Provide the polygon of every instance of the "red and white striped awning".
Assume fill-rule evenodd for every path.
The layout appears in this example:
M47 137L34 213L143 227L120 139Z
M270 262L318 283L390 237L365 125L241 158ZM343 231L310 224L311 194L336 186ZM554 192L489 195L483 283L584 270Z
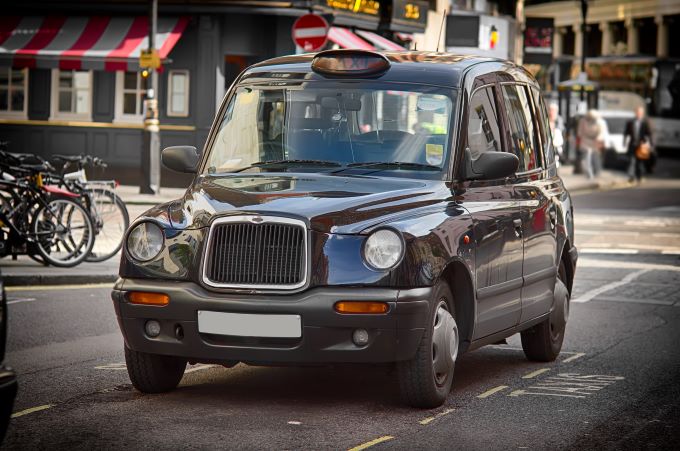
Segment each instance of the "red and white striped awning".
M405 48L388 39L373 32L361 30L357 30L356 33L371 43L378 48L384 50L395 51L399 51L406 50Z
M0 17L0 66L39 68L84 69L105 70L109 71L126 70L134 71L139 69L139 57L142 50L148 48L148 17L104 17L100 16L86 17L82 16L66 17L57 16L41 17L32 16L20 17L5 17ZM166 58L181 36L187 25L188 17L163 17L158 19L156 44L161 60Z
M375 49L372 45L365 41L348 29L340 27L330 27L328 34L328 39L333 42L339 45L341 48L350 49L375 50Z

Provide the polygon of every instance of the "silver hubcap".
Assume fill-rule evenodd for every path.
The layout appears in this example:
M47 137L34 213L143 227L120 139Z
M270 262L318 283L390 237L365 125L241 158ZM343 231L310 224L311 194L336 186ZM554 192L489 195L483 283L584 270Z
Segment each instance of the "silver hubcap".
M558 280L555 286L554 301L555 308L551 316L550 325L551 338L555 341L558 340L565 327L569 314L569 294L565 285L558 278Z
M434 320L432 346L432 361L434 377L436 384L440 386L444 385L449 375L453 371L458 352L458 345L459 341L457 324L452 316L446 308L446 302L442 300L439 302Z

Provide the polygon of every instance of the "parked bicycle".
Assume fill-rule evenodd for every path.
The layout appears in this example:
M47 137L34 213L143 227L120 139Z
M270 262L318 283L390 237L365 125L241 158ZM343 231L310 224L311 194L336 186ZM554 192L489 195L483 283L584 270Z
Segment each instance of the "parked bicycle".
M84 197L89 208L96 230L96 239L92 252L87 256L86 261L91 262L100 262L109 259L118 253L122 246L123 236L129 225L129 213L123 200L114 192L117 182L113 180L98 180L88 181L85 169L87 165L93 168L106 168L107 164L99 158L86 155L54 155L53 159L62 164L62 171L59 177L52 176L56 184ZM68 172L71 168L76 170Z
M95 240L95 228L87 208L81 204L79 195L57 186L45 183L44 176L54 169L50 164L30 154L16 154L0 151L0 256L25 254L51 265L63 267L72 267L84 261L92 250Z

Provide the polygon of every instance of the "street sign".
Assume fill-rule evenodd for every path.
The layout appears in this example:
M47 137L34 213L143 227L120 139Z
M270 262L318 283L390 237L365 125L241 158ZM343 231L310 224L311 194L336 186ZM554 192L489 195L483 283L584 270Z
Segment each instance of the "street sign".
M323 17L313 14L307 14L298 18L293 25L292 30L292 38L296 45L308 52L312 52L320 50L326 45L329 28L329 24Z
M145 49L140 51L139 64L140 68L148 68L157 69L161 67L161 62L159 54L157 49Z

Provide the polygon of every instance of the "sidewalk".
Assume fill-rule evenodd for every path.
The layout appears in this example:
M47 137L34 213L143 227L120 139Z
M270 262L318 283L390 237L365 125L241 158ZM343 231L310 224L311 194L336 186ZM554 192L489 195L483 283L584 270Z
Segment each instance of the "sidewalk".
M588 179L585 174L573 174L573 165L558 167L558 173L562 179L568 191L572 194L580 192L601 189L608 189L625 187L630 185L627 174L623 172L619 171L603 170L598 176L593 179Z
M100 263L84 263L74 268L59 268L43 266L25 256L21 256L16 261L8 257L0 259L2 274L6 286L25 286L104 283L113 283L117 278L119 262L119 257L114 257L108 261ZM573 175L573 166L564 166L559 168L559 172L568 190L572 193L594 190L628 186L627 176L623 173L611 171L603 171L597 179L589 180L583 175ZM122 185L116 191L128 205L131 221L150 206L180 198L184 193L185 189L173 188L163 188L160 195L151 195L139 194L139 188L135 186Z

